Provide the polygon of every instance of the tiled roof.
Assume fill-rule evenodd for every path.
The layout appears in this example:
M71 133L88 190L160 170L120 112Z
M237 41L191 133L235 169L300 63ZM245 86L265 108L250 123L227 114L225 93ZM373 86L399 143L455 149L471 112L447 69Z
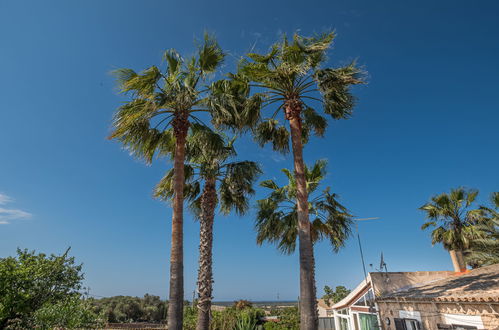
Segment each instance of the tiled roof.
M379 301L393 300L404 301L416 301L427 300L445 302L449 301L456 302L462 301L473 302L499 302L499 264L496 264L476 269L462 275L455 275L442 279L421 284L411 288L387 293L378 298Z

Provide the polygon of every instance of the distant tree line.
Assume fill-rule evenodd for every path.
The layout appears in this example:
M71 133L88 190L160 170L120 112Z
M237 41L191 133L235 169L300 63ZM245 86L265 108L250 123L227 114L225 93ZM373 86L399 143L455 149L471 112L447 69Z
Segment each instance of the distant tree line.
M166 320L166 315L167 303L157 296L146 294L143 298L127 296L117 296L98 299L90 298L88 300L94 312L103 316L107 322L112 323L148 322L155 323L159 323Z

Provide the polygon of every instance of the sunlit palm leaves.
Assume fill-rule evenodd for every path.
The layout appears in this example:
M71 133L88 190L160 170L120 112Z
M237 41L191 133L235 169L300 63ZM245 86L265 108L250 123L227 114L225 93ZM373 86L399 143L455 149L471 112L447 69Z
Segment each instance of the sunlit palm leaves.
M131 69L118 69L113 72L117 80L121 92L129 95L131 99L117 110L114 117L113 128L110 138L118 139L129 149L132 154L147 161L151 162L154 155L173 154L175 139L175 118L184 116L193 123L201 123L200 119L196 114L201 111L210 113L213 111L208 100L211 96L208 89L202 85L207 75L215 71L223 61L224 54L214 39L206 35L195 56L185 60L174 50L169 50L164 53L164 58L167 65L163 71L157 67L153 66L139 73Z
M273 180L262 181L261 186L271 190L267 198L258 201L258 210L256 223L257 237L257 243L261 244L266 241L276 244L279 250L284 253L289 254L295 251L298 234L298 221L296 201L296 181L292 172L286 169L282 169L288 180L288 184L281 187ZM317 161L311 169L306 168L307 191L310 195L309 209L311 220L311 237L313 243L322 240L329 240L334 251L337 252L345 243L351 233L352 217L348 210L337 201L338 196L330 191L329 187L319 191L319 187L326 174L326 161Z
M244 105L239 101L239 107L231 107L230 115L226 115L227 122L233 121L233 127L240 127L248 126L252 127L256 141L260 144L272 143L274 150L285 152L289 151L289 134L285 125L278 117L287 100L295 99L299 100L303 107L302 118L303 141L307 142L310 132L322 137L327 126L327 120L315 110L316 106L322 107L324 112L330 115L335 119L347 118L351 114L354 103L354 98L350 91L350 86L363 83L363 72L353 63L343 67L322 69L320 65L325 63L327 51L330 49L335 33L327 33L309 39L295 34L291 41L284 37L282 41L273 45L268 53L264 54L249 53L239 64L238 74L232 76L232 80L227 80L224 84L239 86L240 90L248 91L245 84L254 89L252 106ZM220 99L235 99L227 88L225 93L220 93ZM265 115L261 114L259 110L268 108L269 112Z
M445 193L432 197L430 202L419 208L424 211L429 221L422 225L422 230L431 227L437 227L431 232L432 244L442 243L445 249L450 250L458 250L462 251L470 246L470 242L480 237L481 233L476 225L484 221L483 215L483 211L479 209L473 209L472 206L478 194L477 190L469 190L462 188L452 189L449 194Z
M499 192L492 193L491 200L492 206L490 207L482 206L481 209L484 213L485 221L476 227L482 232L483 238L477 239L471 243L469 251L467 251L466 256L467 261L475 265L487 265L499 263Z
M195 134L190 135L187 142L187 155L188 162L185 166L185 174L184 197L189 200L189 206L195 215L199 216L201 199L200 195L202 183L209 179L215 179L218 183L218 201L222 213L227 214L234 210L237 214L244 214L249 208L248 197L254 194L253 183L261 173L259 165L251 161L230 161L238 156L233 146L235 139L230 140L212 131L206 131L203 138ZM173 169L168 171L155 188L154 196L161 199L169 200L173 194ZM206 145L206 140L218 140L217 144Z

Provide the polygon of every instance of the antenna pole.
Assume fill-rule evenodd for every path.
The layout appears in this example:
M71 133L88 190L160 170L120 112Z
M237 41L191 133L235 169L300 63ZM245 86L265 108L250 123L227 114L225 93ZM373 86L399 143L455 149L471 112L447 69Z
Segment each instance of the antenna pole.
M358 226L358 222L356 222L357 237L358 239L359 247L361 258L363 268L364 278L367 284L367 276L365 264L364 259L363 252L361 244L360 235Z

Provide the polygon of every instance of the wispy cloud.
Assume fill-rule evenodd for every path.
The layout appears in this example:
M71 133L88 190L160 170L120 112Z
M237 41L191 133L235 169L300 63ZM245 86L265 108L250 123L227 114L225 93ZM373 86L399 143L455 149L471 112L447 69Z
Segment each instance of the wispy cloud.
M13 201L10 197L4 194L0 193L0 205L4 205L8 203Z
M24 219L30 218L33 215L25 211L17 209L12 209L0 207L0 224L9 224L11 220ZM12 198L4 194L0 193L0 205L5 205L14 201Z

